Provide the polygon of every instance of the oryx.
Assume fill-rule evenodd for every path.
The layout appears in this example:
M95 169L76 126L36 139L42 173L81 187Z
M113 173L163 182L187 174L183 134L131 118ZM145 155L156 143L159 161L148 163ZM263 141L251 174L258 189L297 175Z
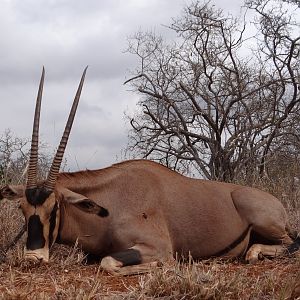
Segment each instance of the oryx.
M245 255L247 261L254 262L262 255L275 256L295 251L299 248L298 239L289 230L286 212L282 204L270 194L253 188L227 183L187 178L159 164L145 160L129 160L104 169L68 173L59 173L61 163L77 107L86 73L85 69L78 88L62 139L46 180L37 183L38 136L40 111L44 77L43 69L36 103L30 156L26 186L7 185L0 190L0 198L20 199L21 207L27 223L27 239L23 256L31 260L49 262L49 250L55 241L68 244L77 242L84 251L102 257L101 266L109 272L127 274L176 257L185 258L190 255L195 259L214 257L237 257ZM252 244L257 237L265 244Z

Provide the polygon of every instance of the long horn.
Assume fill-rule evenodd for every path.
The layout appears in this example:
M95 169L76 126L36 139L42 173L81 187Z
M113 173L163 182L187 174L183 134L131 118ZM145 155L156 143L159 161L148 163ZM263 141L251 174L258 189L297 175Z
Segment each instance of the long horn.
M44 185L45 188L50 191L53 191L55 186L56 181L60 168L64 153L72 126L73 122L76 112L80 97L85 77L86 71L88 67L87 66L84 70L81 80L78 87L68 119L65 129L58 148L49 172L47 180Z
M41 104L43 89L45 70L43 66L39 87L36 103L34 119L31 146L29 163L28 168L26 189L31 189L36 188L37 184L37 172L38 152L39 130L39 124L40 116Z

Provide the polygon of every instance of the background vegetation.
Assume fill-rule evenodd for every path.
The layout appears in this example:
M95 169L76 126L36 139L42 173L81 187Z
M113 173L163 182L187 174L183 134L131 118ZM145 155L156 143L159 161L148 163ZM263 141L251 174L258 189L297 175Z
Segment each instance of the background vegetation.
M196 1L185 7L183 14L174 20L169 29L178 35L170 43L154 32L139 32L130 39L128 51L137 57L140 63L126 82L140 97L139 105L140 109L130 120L132 127L128 149L130 153L158 161L176 170L199 177L221 180L250 179L254 174L261 177L269 173L269 167L282 160L297 161L299 156L299 104L300 100L299 77L300 26L294 18L300 11L298 4L289 4L281 0L273 1L269 0L257 1L246 0L241 18L226 15L212 4Z

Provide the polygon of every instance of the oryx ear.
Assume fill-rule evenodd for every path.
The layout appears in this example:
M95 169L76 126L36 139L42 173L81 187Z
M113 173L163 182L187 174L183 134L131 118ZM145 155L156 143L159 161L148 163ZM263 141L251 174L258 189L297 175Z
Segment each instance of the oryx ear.
M24 193L25 189L23 185L7 185L1 188L0 189L0 200L4 198L11 200L19 199L20 198L24 196Z
M66 201L81 210L88 213L95 214L96 214L102 217L107 217L109 214L108 210L97 204L97 203L83 195L71 191L65 188L62 192L65 200Z

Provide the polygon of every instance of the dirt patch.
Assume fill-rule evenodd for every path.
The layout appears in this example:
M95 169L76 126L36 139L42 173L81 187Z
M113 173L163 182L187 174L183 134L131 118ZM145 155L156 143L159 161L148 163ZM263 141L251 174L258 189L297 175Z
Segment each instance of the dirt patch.
M47 265L30 265L26 263L18 263L14 264L5 263L0 265L0 299L100 299L104 298L111 299L149 299L165 297L166 299L295 299L300 296L300 261L295 258L289 258L270 261L266 260L255 265L246 265L239 262L225 262L218 260L212 260L191 264L177 264L156 269L149 274L121 277L112 276L100 270L99 264L86 265L82 262L73 265L63 266L57 261Z

